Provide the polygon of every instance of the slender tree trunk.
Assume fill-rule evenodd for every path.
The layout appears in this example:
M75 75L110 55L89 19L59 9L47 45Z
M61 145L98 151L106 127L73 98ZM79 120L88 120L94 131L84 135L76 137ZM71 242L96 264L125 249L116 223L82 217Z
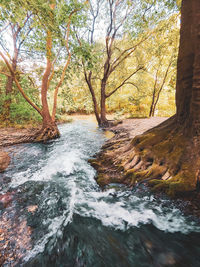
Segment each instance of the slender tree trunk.
M95 116L99 126L101 122L100 119L99 114L97 101L95 96L94 91L92 87L93 86L89 86L92 97L93 104Z
M6 87L6 91L5 89L6 95L7 95L11 94L14 80L12 76L10 76L7 78ZM13 70L15 71L17 70L13 68L13 67L12 65Z
M41 92L42 112L43 123L42 128L42 132L40 136L39 135L38 140L46 140L58 137L60 135L56 124L53 120L50 114L47 99L47 93L49 84L48 80L51 73L52 66L51 57L52 39L51 34L49 31L47 34L47 43L46 47L47 51L47 63L45 72L43 76L42 83Z
M85 70L84 73L85 79L87 84L92 97L93 104L95 116L99 126L101 123L100 117L99 115L98 106L94 90L92 85L91 78L92 74L91 71L87 77L87 74Z
M101 116L100 118L101 122L100 126L104 127L108 126L108 122L106 116L106 96L105 91L106 85L106 81L104 78L101 83L101 112L100 116Z
M51 76L51 71L53 67L52 60L52 33L49 29L47 32L46 43L46 61L47 59L46 67L42 80L41 94L42 110L42 114L43 122L42 129L40 134L37 138L38 141L45 141L47 140L56 138L60 136L60 134L56 124L53 118L51 117L48 104L47 98L47 94L49 87ZM51 0L53 1L50 1L50 8L53 10L55 7L55 0ZM53 116L55 116L55 110L53 110ZM56 105L55 104L54 109L56 109ZM59 85L59 87L62 82L62 80ZM56 92L57 93L58 89L58 87ZM49 15L52 16L52 14Z
M151 105L149 115L149 117L153 117L154 115L153 109L155 100L156 89L157 81L157 76L155 81L153 93Z
M10 118L10 114L11 96L13 88L14 78L12 74L7 79L5 90L6 94L6 100L4 101L3 108L4 111L3 114L4 119L6 120ZM16 72L17 67L18 51L18 50L15 46L14 51L14 53L11 66L12 66L13 73L14 72ZM16 47L16 44L15 45Z
M52 66L50 58L47 57L47 63L45 72L43 76L42 83L41 94L42 110L43 124L43 128L47 127L47 126L52 124L52 119L49 110L47 99L48 83L48 79L50 75ZM50 46L51 41L49 40L46 41L50 44L47 45Z
M158 75L162 60L161 60L158 68L156 72L156 76L155 79L153 92L152 101L150 109L149 116L150 117L154 116L153 112L153 108L155 101L156 91L158 79Z
M95 116L98 123L99 126L101 122L100 119L98 110L98 106L96 98L94 92L93 88L90 86L90 90L92 97L93 104Z

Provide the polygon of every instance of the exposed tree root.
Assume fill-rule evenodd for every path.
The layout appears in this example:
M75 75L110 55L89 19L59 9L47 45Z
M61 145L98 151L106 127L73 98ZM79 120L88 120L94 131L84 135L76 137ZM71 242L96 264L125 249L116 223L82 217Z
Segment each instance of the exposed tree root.
M98 171L97 182L103 186L110 183L123 183L131 186L135 186L141 183L146 183L155 191L162 191L171 196L179 195L188 192L194 191L199 181L199 174L198 170L199 164L199 154L194 142L184 137L182 130L177 128L176 118L173 117L156 127L139 136L137 136L131 141L116 138L104 146L106 149L101 152L97 155L97 159L89 161Z
M60 135L60 134L58 129L56 125L51 125L47 127L43 127L39 132L38 131L35 137L35 141L38 142L45 142L49 140L55 139L61 136Z
M111 120L107 120L105 121L100 123L99 126L99 127L103 129L107 129L107 128L115 126L123 122L121 121Z
M59 131L56 125L52 127L48 127L40 129L31 128L29 129L19 129L15 131L15 128L13 131L13 128L3 129L1 133L0 134L0 148L17 144L26 143L41 142L45 142L52 139L58 138L60 135Z

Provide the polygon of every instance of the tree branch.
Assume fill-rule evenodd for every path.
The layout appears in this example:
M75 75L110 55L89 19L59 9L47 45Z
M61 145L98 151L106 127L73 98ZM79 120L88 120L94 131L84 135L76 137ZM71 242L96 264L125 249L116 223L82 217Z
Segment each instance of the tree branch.
M133 53L140 44L147 40L152 33L151 33L148 35L140 41L135 45L126 49L121 53L117 59L115 59L111 66L110 71L111 74L121 63Z
M125 85L128 80L139 71L143 69L145 67L141 66L137 69L137 70L130 74L121 84L108 94L106 94L106 98L110 97L112 94L113 94L120 88L124 85Z
M1 33L7 29L10 24L10 22L6 22L8 23L1 29L0 28L0 33Z
M16 76L11 66L6 58L0 50L0 55L3 59L7 66L11 74L12 75L18 89L27 102L42 116L42 112L39 107L34 104L25 93L16 77Z
M57 101L58 91L64 80L65 75L66 71L71 59L71 53L69 49L69 39L70 29L71 19L73 14L79 11L79 9L76 9L72 11L69 16L69 20L67 26L66 40L65 45L66 48L68 53L68 58L66 63L63 69L61 77L55 89L54 94L54 101L52 115L52 120L55 121L56 110L57 106Z
M4 72L0 71L0 74L4 75L8 77L12 77L12 76Z

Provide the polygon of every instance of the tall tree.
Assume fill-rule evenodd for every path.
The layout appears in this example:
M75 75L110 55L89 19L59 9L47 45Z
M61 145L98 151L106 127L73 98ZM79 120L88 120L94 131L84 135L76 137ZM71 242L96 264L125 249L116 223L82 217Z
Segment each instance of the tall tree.
M63 82L67 68L70 62L71 56L71 52L69 48L70 26L73 18L75 22L74 16L83 6L79 3L52 0L48 2L42 0L38 3L31 1L23 1L23 8L32 14L33 21L33 28L32 35L29 40L32 44L32 51L38 50L41 57L45 56L46 64L41 83L41 108L34 103L25 93L17 77L15 70L9 60L8 56L4 53L0 51L0 55L5 62L15 82L18 89L26 100L42 117L43 124L42 125L42 129L36 139L37 140L43 140L55 138L59 136L59 132L55 122L58 90ZM64 61L63 68L61 72L61 76L54 90L54 102L52 114L50 112L47 97L47 93L53 77L55 73L55 64L60 55L60 53ZM13 15L18 26L18 17L16 17L13 9ZM18 1L18 4L22 4L20 0Z
M174 3L170 2L170 4L165 0L160 9L160 15L155 15L159 13L156 7L157 1L142 0L130 1L118 0L110 1L95 0L97 1L89 1L90 7L88 16L89 18L89 26L86 30L86 34L83 35L88 37L88 39L78 37L79 43L82 50L82 62L85 79L92 97L96 118L100 126L106 126L109 124L106 117L106 100L131 80L135 74L144 69L143 65L138 63L135 67L128 71L126 76L117 85L112 88L108 89L108 84L118 69L122 68L125 61L134 54L139 45L149 38L155 26L155 21L162 19L163 11L166 6L174 6ZM123 38L130 39L129 47L118 47L119 40L123 40ZM104 17L104 29L102 29L99 44L97 43L98 37L101 27L102 26L98 19ZM132 25L133 31L127 30L127 25ZM97 98L100 94L100 100ZM95 71L94 64L97 70ZM158 0L160 2L164 1Z
M0 26L0 45L1 49L9 58L11 66L14 72L17 72L18 63L21 59L20 56L22 56L21 49L22 51L24 41L25 41L32 29L31 25L32 21L31 17L32 15L31 13L23 9L19 11L14 2L14 9L17 10L14 17L13 11L10 7L6 8L5 7L3 2L0 7L1 14L0 17L1 21ZM4 112L3 113L2 118L9 119L10 115L11 96L13 89L14 78L12 74L7 75L7 82L5 88L6 98L4 102L3 107ZM5 42L5 35L9 35L11 44ZM18 21L15 20L15 16L18 16Z
M200 37L200 0L182 0L181 17L180 44L179 50L177 72L176 99L176 104L177 110L176 115L172 117L161 125L134 139L132 143L135 151L140 156L140 160L144 163L143 167L148 165L148 170L144 172L144 170L137 169L137 173L133 173L132 182L147 180L151 180L149 183L153 186L155 190L161 189L172 195L195 190L199 183L200 175L199 169L200 165L200 152L199 154L200 138Z
M194 192L199 189L200 177L200 83L200 0L183 0L181 10L181 19L180 42L177 71L176 100L177 111L175 115L158 126L135 138L127 145L118 149L116 156L111 153L109 159L121 169L123 167L126 175L122 178L124 182L132 185L136 185L144 182L153 187L153 190L161 190L172 196L190 192Z
M99 47L103 53L101 57L101 61L95 62L100 65L97 73L92 69L89 61L92 61L90 56L88 59L83 52L82 64L85 79L92 97L94 108L94 112L99 126L108 126L108 121L106 117L106 100L118 90L127 83L130 78L143 69L143 66L138 64L132 72L128 73L120 83L109 91L108 92L107 87L109 80L116 70L123 66L124 61L133 54L140 43L147 39L147 37L141 38L137 42L133 42L129 47L119 49L118 44L119 38L123 36L123 28L134 7L126 3L128 2L122 0L108 1L104 7L104 1L97 0L96 5L90 0L90 14L89 16L91 20L90 24L91 26L88 30L89 37L87 41L88 46L82 47L86 44L77 35L81 49L88 47L92 53L95 53L95 47L97 48L95 39L97 27L96 23L98 22L99 16L101 16L104 11L108 19L104 43L99 45ZM94 80L99 80L100 103L98 104L97 94L95 90ZM101 52L98 50L97 55Z

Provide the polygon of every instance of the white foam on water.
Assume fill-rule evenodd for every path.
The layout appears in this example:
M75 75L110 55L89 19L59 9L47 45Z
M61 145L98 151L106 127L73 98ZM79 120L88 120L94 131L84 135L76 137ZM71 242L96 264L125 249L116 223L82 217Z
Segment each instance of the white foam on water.
M193 222L188 222L187 218L176 208L172 207L168 207L167 211L162 208L161 203L160 206L157 204L155 198L154 200L155 206L152 202L153 196L151 198L131 196L127 199L127 196L124 200L122 193L120 198L116 198L116 193L113 189L106 192L93 192L85 196L84 193L79 192L78 198L78 202L76 212L82 216L95 218L101 221L103 225L112 227L124 231L132 227L140 227L141 224L147 224L151 223L159 229L164 231L173 233L176 232L180 232L186 234L193 231L200 232L200 227ZM114 203L110 203L112 199Z
M127 190L115 191L115 189L110 189L104 192L100 191L95 179L95 171L87 162L88 157L93 153L97 152L102 144L104 139L103 134L96 131L88 133L86 128L82 128L81 124L72 124L61 127L65 134L61 139L57 141L50 152L44 154L46 157L40 159L34 171L31 166L24 171L20 171L13 173L12 178L11 187L16 187L30 181L41 181L50 182L49 188L51 189L51 182L57 183L61 185L66 193L62 200L64 204L63 214L46 220L41 221L47 228L45 235L37 241L33 249L26 255L25 262L31 258L44 251L46 245L49 240L53 240L62 235L62 229L70 223L73 223L73 215L78 214L81 216L98 219L105 226L124 231L133 227L140 227L141 224L147 224L151 223L160 230L173 233L178 232L186 234L190 232L200 232L200 227L193 222L184 217L179 210L169 205L162 205L165 200L159 202L152 196L141 196L132 194ZM40 208L46 210L50 206L56 207L56 198L53 198L53 192L51 197L43 201L43 203ZM37 154L37 150L33 153ZM48 197L48 190L46 194Z
M80 160L80 154L78 151L74 150L74 151L65 152L65 153L59 155L51 155L51 157L46 161L46 165L41 167L40 169L33 173L32 172L31 168L27 169L26 171L18 172L13 178L10 186L14 188L28 181L45 181L52 180L53 177L60 173L61 174L67 176L73 173L76 169L76 165Z

